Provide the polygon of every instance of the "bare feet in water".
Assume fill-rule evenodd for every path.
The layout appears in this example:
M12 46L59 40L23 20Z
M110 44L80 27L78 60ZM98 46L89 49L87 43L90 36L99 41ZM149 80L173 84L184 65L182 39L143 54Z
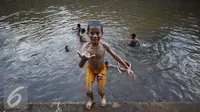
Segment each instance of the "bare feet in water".
M104 107L106 106L106 100L105 96L101 98L101 106Z
M88 110L92 108L91 107L93 103L93 101L91 100L89 100L86 105L86 107Z

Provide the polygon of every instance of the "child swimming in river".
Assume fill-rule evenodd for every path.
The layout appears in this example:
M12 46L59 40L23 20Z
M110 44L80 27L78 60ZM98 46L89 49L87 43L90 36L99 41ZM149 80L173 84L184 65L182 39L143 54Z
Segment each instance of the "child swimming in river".
M72 28L73 30L77 30L77 35L79 35L81 30L81 26L78 22L77 27L78 28Z
M69 48L70 47L66 45L65 47L65 51L68 52L70 51Z
M85 31L87 31L83 28L82 27L80 34L79 33L80 41L81 42L86 42L86 35Z
M140 45L137 38L136 39L136 34L134 32L132 35L131 43L129 45L133 47L136 46L140 46Z
M118 66L116 65L111 64L107 61L103 62L105 63L107 69L111 67L117 68L117 69L121 74L121 72Z
M92 89L92 85L96 77L98 76L98 81L97 79L98 85L98 92L101 97L101 105L103 108L106 104L105 90L106 78L106 66L104 63L104 59L105 51L107 51L114 59L125 67L125 71L127 72L129 76L133 76L135 80L136 79L136 75L133 72L129 66L127 66L126 62L114 52L110 46L101 39L103 35L103 27L101 23L99 22L91 22L88 24L87 33L90 39L90 41L84 44L81 50L81 54L78 50L77 52L79 56L81 59L79 63L79 67L82 68L86 63L86 94L89 98L89 100L86 104L86 108L89 109L90 109L94 101L94 99Z
M105 63L106 67L107 68L108 68L112 67L117 68L118 72L121 73L123 72L121 71L126 71L126 69L122 67L120 67L120 63L118 62L117 61L117 65L110 64L108 61L103 62ZM131 64L125 60L123 61L125 62L127 66L131 68Z

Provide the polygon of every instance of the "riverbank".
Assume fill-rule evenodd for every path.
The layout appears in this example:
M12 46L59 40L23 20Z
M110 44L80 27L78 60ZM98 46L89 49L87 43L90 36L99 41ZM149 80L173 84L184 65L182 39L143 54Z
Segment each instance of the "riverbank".
M109 102L105 108L100 107L100 104L98 103L94 104L91 110L91 112L134 112L200 112L200 103L182 102L178 103L180 102L175 103L173 102L137 102ZM0 112L43 112L82 112L89 111L85 109L85 102L43 102L32 102L28 104L28 109L26 110L4 110L3 107L3 103L0 103Z

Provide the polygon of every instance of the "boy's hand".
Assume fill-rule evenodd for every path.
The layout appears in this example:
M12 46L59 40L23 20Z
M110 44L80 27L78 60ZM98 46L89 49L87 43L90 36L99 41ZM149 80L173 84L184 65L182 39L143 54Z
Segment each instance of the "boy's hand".
M86 61L90 58L95 57L95 55L91 55L88 51L85 51L82 55L78 50L77 52L78 54L81 59Z
M131 63L130 63L126 60L124 60L124 61L128 67L127 71L129 76L133 76L135 80L137 77L131 69L132 66Z
M133 76L135 80L137 77L131 69L129 66L128 69L125 70L127 71L128 75L132 77Z

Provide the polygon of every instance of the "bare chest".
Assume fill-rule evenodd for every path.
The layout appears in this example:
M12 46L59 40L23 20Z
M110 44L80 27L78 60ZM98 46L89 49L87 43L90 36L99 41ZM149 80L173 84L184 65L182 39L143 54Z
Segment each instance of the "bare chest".
M94 54L96 58L100 58L104 57L105 53L105 48L103 46L100 46L96 47L90 47L89 46L88 51L92 56Z

